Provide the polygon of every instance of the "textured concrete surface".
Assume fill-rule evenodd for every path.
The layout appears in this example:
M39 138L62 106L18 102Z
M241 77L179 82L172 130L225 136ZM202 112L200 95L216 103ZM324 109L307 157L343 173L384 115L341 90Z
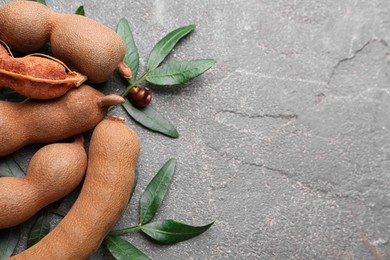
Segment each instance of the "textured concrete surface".
M72 13L81 4L85 5L86 15L114 28L121 17L129 19L140 53L142 71L145 65L150 51L155 43L168 32L178 27L193 23L198 25L196 31L178 45L169 59L215 58L218 63L203 76L182 87L165 89L153 87L155 107L176 125L181 135L179 139L171 139L144 129L129 119L128 124L134 127L142 139L142 153L138 166L140 174L139 184L129 208L116 227L125 227L138 223L138 203L141 192L163 163L172 156L178 159L176 174L170 189L156 219L172 218L196 225L216 220L215 225L206 233L194 239L171 246L155 245L138 232L122 236L154 259L390 259L390 118L390 58L390 2L386 0L350 0L342 1L280 0L272 1L256 0L190 1L186 0L104 1L47 1L48 6L58 11ZM117 76L101 87L107 92L120 92L124 87ZM32 154L33 148L25 148L15 155L21 163ZM102 249L91 259L111 259L106 250ZM116 109L113 113L127 117L122 109ZM73 199L67 199L64 208L70 207ZM24 243L22 239L17 251L22 250ZM53 217L53 225L60 220Z

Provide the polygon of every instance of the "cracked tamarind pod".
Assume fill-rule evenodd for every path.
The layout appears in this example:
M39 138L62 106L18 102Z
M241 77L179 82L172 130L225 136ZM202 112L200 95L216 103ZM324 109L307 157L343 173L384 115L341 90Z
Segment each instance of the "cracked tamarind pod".
M77 199L68 213L56 227L38 243L21 253L10 258L14 260L21 259L81 259L87 259L97 251L105 237L122 215L127 206L134 180L135 167L140 151L140 142L136 133L124 124L124 120L116 117L109 117L97 125L93 132L89 146L87 170L82 188Z
M56 143L47 145L38 150L31 159L25 178L7 177L0 178L0 229L12 227L22 223L33 216L44 207L64 197L76 188L83 178L87 164L87 156L84 147L84 139L81 135L76 137L73 143Z
M4 46L0 45L0 86L6 86L14 90L24 96L37 99L49 99L58 97L64 95L71 87L79 87L87 78L82 74L72 71L66 72L67 67L60 61L47 55L37 56L33 54L20 58L14 58L10 50L6 50Z
M21 0L16 0L0 7L0 39L7 43L11 49L21 52L36 52L39 48L43 47L45 43L50 41L52 51L54 56L62 61L73 70L77 71L87 76L89 81L93 83L99 83L107 81L117 69L125 78L131 78L132 74L130 69L123 61L126 51L126 47L122 39L116 32L96 21L87 17L73 14L63 14L52 11L46 6L37 2Z
M19 103L4 101L0 101L0 156L5 156L14 152L26 145L36 143L49 143L61 140L80 134L89 130L96 126L105 116L110 106L116 105L124 103L124 99L120 96L112 94L106 96L97 90L85 84L77 88L73 88L64 95L58 98L46 100L28 99Z

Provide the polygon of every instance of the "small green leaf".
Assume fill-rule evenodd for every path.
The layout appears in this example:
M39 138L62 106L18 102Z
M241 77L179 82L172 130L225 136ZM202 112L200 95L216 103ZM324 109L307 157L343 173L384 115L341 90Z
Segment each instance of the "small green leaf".
M85 12L84 7L82 4L81 6L79 6L75 13L75 14L83 16L85 16Z
M136 78L137 73L139 66L139 57L138 50L135 43L130 27L127 20L125 18L121 18L118 24L117 29L117 33L120 35L124 42L126 46L126 54L124 60L125 64L129 66L131 70L133 75L130 81L130 82L134 82Z
M193 226L178 222L174 220L163 220L155 222L142 226L141 225L141 230L153 239L159 242L166 244L172 244L186 240L192 238L201 234L210 228L214 222L208 224L203 226Z
M45 212L42 214L37 218L36 219L31 228L28 236L27 245L28 248L36 244L37 243L50 232L50 226L48 214L49 213Z
M0 177L12 177L23 178L25 175L24 171L22 169L19 165L14 159L11 155L9 156L0 158Z
M154 131L159 132L165 135L174 138L178 138L179 134L173 125L165 118L153 108L150 103L147 107L141 109L134 106L126 99L125 103L122 105L130 116L137 122L150 130Z
M149 71L153 70L159 66L159 65L166 57L172 50L178 42L179 41L188 34L195 29L196 25L189 25L177 29L173 31L168 34L157 43L152 50L147 64L147 70Z
M27 98L21 95L15 91L10 89L11 88L3 87L1 88L0 89L0 100L4 100L14 102L21 101L25 99Z
M215 64L215 61L211 59L199 59L201 60L183 61L173 61L165 64L159 67L152 71L148 72L146 79L149 82L156 85L174 85L183 84L196 77L202 74L209 69Z
M20 229L20 225L15 227L6 229L0 229L0 260L8 260L9 256L11 256L15 249L20 238L21 233Z
M33 0L33 1L46 5L46 1L44 0Z
M165 163L148 185L143 193L141 197L140 204L140 224L142 225L148 223L152 220L164 198L172 179L174 172L176 164L176 159L172 158Z
M108 249L115 259L120 260L146 260L150 259L150 258L137 248L127 241L117 236L109 235L105 238L104 242Z

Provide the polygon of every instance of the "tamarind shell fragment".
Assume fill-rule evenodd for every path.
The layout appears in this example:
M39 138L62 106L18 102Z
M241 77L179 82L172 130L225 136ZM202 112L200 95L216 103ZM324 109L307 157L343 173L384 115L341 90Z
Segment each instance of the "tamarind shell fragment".
M24 96L36 99L50 99L62 96L72 87L79 87L88 77L73 71L66 72L66 67L60 61L53 58L53 60L46 57L36 56L27 56L20 58L14 58L4 47L0 45L0 86L4 86L12 89Z

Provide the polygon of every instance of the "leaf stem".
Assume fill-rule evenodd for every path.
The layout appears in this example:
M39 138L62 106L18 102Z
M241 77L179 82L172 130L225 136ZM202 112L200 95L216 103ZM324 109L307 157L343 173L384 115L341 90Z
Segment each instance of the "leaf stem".
M149 72L144 73L138 80L137 80L130 84L127 88L121 95L122 97L126 97L131 90L132 88L146 80L147 76L147 73Z
M109 231L109 235L119 235L132 232L132 231L139 230L141 229L141 225L136 225L138 226L133 226L128 228L122 229L114 230L110 232Z

